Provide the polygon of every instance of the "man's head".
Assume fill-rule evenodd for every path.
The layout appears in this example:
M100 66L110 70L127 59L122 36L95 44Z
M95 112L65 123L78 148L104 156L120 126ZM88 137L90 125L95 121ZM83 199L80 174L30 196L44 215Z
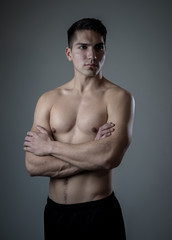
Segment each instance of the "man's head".
M99 20L91 18L86 18L78 21L71 26L68 31L68 46L66 49L66 53L67 59L73 63L75 74L81 74L90 77L101 75L101 70L103 66L105 60L106 52L106 48L105 44L106 40L106 35L107 31L103 24Z
M91 30L97 32L101 35L102 35L104 42L105 45L106 41L106 36L107 32L106 28L102 23L100 20L92 18L84 18L76 22L69 28L67 33L68 35L68 47L72 49L73 43L76 37L76 32L78 31L87 30Z

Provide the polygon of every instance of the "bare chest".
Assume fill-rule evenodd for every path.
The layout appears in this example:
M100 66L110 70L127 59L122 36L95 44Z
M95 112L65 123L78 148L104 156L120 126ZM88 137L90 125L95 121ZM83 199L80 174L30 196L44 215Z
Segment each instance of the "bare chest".
M99 127L103 125L107 120L107 114L106 105L104 102L102 97L87 97L80 99L81 98L71 97L65 97L58 100L53 106L51 110L50 117L50 122L51 128L54 133L56 133L56 137L57 136L61 134L75 133L87 135L95 134Z

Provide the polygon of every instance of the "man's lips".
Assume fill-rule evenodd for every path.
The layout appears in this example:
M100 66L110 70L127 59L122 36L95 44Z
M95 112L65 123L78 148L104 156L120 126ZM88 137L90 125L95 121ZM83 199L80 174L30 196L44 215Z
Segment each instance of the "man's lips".
M85 66L94 67L98 67L98 65L93 63L89 63L84 65L87 65Z

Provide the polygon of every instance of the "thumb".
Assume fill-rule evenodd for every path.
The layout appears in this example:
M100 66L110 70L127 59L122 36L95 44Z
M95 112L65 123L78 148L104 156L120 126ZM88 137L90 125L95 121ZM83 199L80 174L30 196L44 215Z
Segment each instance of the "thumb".
M39 125L37 125L36 128L42 133L47 133L47 130L46 129Z

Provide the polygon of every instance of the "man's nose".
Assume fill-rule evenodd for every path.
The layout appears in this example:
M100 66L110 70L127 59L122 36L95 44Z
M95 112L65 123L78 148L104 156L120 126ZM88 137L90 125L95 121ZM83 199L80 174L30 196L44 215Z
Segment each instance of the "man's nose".
M98 57L96 57L96 53L94 49L92 48L91 47L88 51L88 59L93 60L94 60Z

